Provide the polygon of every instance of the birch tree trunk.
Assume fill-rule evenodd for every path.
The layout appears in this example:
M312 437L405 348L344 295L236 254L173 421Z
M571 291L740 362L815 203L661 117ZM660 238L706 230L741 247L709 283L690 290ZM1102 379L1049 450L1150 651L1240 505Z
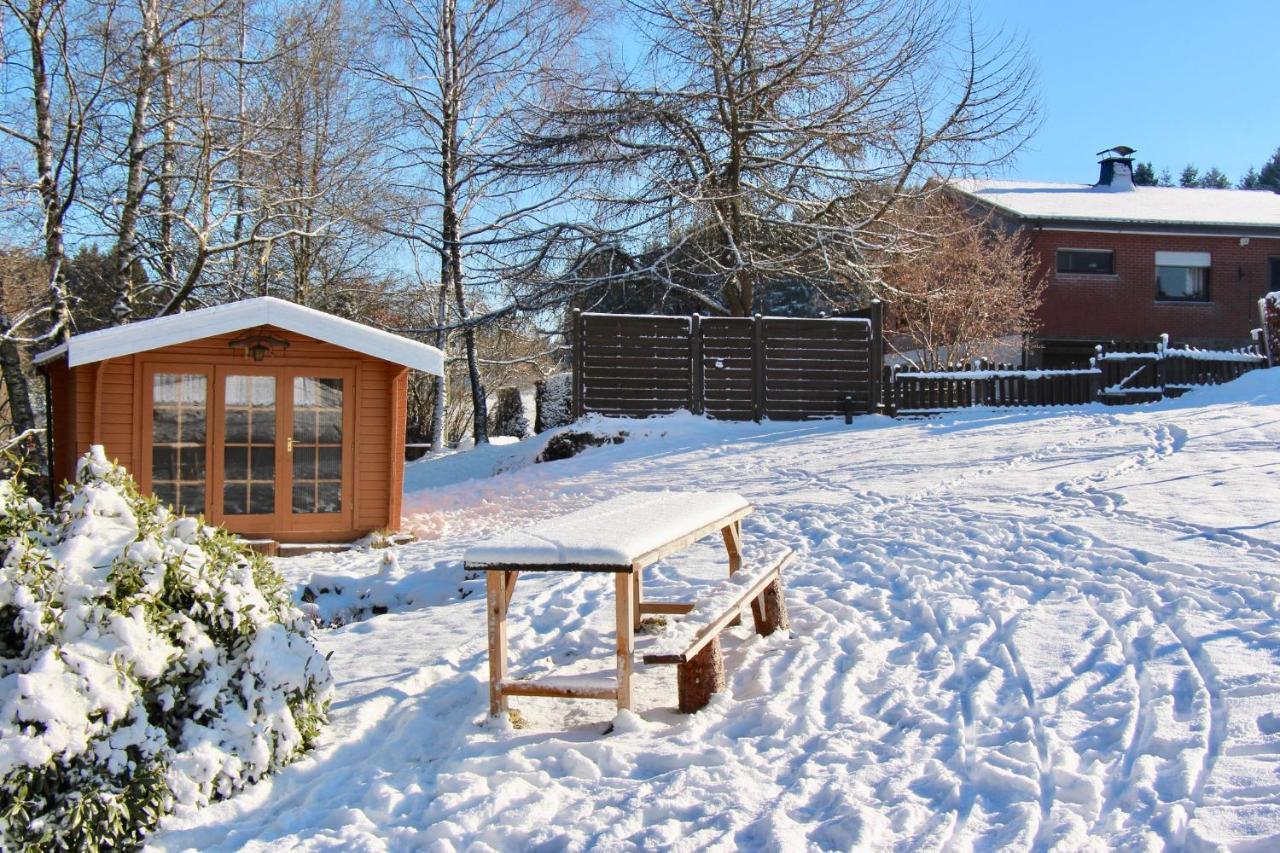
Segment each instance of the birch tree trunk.
M139 54L129 135L125 190L117 236L114 281L117 298L113 310L113 320L118 326L130 322L134 312L134 296L133 287L137 253L137 225L144 192L144 161L147 149L145 138L150 111L151 95L156 71L159 36L159 5L157 0L140 0Z

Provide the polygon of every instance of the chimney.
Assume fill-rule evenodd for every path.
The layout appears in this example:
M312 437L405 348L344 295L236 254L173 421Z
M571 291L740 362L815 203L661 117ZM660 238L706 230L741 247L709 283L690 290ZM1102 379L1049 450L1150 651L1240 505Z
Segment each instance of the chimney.
M1132 156L1137 150L1122 145L1096 152L1104 158L1100 160L1100 175L1095 187L1111 191L1133 191L1135 187L1133 180L1133 161Z

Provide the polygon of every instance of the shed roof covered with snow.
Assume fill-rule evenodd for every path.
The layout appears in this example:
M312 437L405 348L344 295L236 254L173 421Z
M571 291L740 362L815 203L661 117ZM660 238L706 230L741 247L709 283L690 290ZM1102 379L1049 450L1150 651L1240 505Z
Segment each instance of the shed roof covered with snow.
M203 338L269 325L400 365L439 376L443 374L443 356L437 348L402 336L273 297L259 297L142 321L74 336L65 344L39 354L34 360L36 364L43 364L65 354L70 367L191 342Z

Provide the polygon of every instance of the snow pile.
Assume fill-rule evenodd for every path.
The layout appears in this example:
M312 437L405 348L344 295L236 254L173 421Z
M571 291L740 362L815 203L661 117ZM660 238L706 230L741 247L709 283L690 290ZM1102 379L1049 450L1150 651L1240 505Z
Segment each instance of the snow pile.
M227 795L292 761L318 735L333 687L326 662L310 641L305 620L268 564L222 531L171 513L154 500L140 496L128 475L95 447L80 463L76 479L51 511L26 496L16 480L0 481L0 532L5 555L0 571L0 841L5 848L91 848L135 845L172 808L198 806Z

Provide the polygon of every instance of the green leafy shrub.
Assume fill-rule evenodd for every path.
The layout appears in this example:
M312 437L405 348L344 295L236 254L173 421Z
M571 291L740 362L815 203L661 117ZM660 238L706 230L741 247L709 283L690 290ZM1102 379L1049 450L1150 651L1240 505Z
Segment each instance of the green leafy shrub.
M130 476L95 448L79 463L77 479L49 511L27 496L17 476L0 482L0 708L0 847L7 849L110 849L135 847L169 810L224 797L289 763L310 745L324 722L333 683L326 662L311 642L308 623L267 561L220 530L172 513L154 499L140 495Z

